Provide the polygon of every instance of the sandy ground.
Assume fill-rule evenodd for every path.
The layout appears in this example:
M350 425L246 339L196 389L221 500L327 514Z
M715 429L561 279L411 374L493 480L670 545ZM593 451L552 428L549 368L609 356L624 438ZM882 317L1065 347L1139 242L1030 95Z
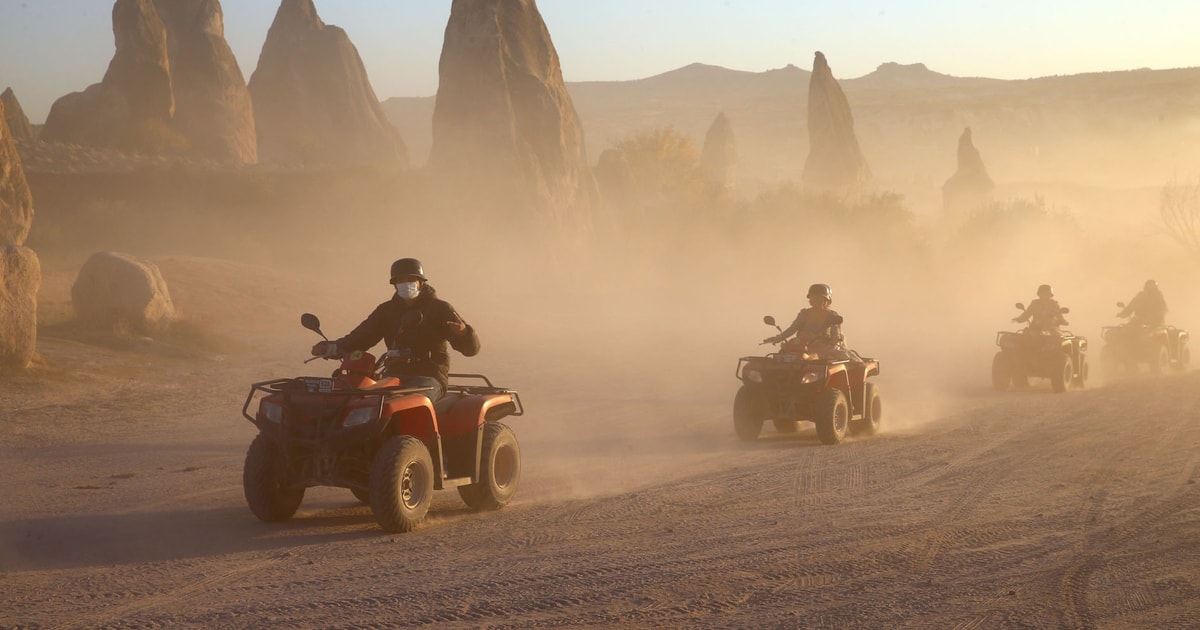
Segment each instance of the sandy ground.
M1040 382L1028 392L997 394L987 389L988 338L981 339L980 367L947 384L929 382L886 356L880 382L886 408L882 435L822 446L811 429L739 444L730 424L734 354L675 342L640 354L600 343L548 354L516 338L483 335L486 352L454 367L480 371L522 391L529 413L510 421L523 451L524 474L515 502L499 512L472 514L452 491L439 493L425 525L408 535L385 534L345 489L311 489L295 520L280 525L257 522L241 497L241 462L255 429L238 415L249 382L285 375L321 374L327 367L300 363L314 337L296 325L292 304L234 306L238 286L189 282L196 264L160 262L185 311L203 320L218 308L242 315L222 331L235 341L231 351L184 358L155 347L116 351L47 336L40 344L48 366L0 380L0 627L388 627L425 624L446 627L802 627L807 628L1200 627L1200 373L1137 379L1057 396ZM675 363L687 364L695 378L679 380L651 376ZM362 309L330 314L336 331ZM294 289L278 279L267 284L282 295Z

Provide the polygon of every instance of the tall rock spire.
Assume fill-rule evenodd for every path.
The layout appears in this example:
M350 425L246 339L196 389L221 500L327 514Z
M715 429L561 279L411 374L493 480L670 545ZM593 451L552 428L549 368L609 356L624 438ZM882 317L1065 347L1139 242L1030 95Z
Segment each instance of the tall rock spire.
M957 171L943 184L943 209L947 218L956 221L971 211L990 201L995 185L989 175L979 152L973 143L972 133L969 127L964 129L958 141L957 156Z
M844 93L834 77L823 53L817 51L815 55L808 96L808 124L810 147L804 168L802 180L810 186L823 189L843 189L857 187L867 182L871 175L856 138L852 113Z
M471 190L480 199L503 210L534 208L535 219L572 229L588 225L599 195L587 161L582 127L564 83L558 55L534 0L453 0L439 66L440 80L433 121L433 142L430 158L431 167L454 190Z

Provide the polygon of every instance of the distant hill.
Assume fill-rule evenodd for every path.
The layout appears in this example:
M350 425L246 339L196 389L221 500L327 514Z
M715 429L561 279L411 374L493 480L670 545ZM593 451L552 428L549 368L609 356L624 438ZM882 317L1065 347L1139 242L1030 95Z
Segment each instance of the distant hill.
M964 126L972 127L976 145L997 184L1057 181L1086 185L1158 186L1174 176L1200 172L1200 68L1109 72L1015 80L952 76L936 72L921 64L884 63L866 76L839 80L851 104L862 149L881 187L932 196L954 171L956 141ZM699 148L708 125L723 110L731 119L738 144L742 171L738 181L767 183L797 178L807 153L806 107L810 72L793 66L757 73L695 63L663 74L629 81L567 83L584 126L589 153L593 162L601 151L636 129L669 124L692 137ZM409 146L415 163L420 164L428 153L434 97L386 99L383 106Z

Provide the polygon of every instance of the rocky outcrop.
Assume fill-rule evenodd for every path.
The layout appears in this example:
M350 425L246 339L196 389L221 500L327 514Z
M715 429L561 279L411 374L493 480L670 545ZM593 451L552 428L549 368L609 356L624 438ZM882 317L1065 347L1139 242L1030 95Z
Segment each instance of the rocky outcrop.
M128 150L153 152L183 148L178 137L169 126L175 107L168 59L165 27L156 12L152 0L116 0L112 13L116 51L101 82L58 99L52 106L40 137L45 141L116 147Z
M9 131L13 138L18 141L35 139L35 132L19 103L11 87L8 87L0 96L0 103L4 110L4 117L7 122Z
M600 195L600 199L605 203L613 206L624 207L636 201L637 193L636 180L626 155L620 148L608 148L601 153L594 169L594 175Z
M582 127L563 81L559 60L547 28L533 0L453 0L439 66L440 81L436 99L430 166L454 191L472 190L477 198L499 212L533 213L525 217L558 227L575 229L588 224L597 198L596 185L587 161Z
M0 366L22 368L28 366L34 355L36 343L36 300L41 278L39 261L33 251L22 246L28 235L33 216L32 198L12 134L8 128L5 103L0 102Z
M987 171L980 154L973 142L971 128L964 129L959 139L957 151L957 171L943 184L943 212L948 219L959 220L972 211L988 203L996 186Z
M815 188L830 190L853 188L861 185L868 181L871 175L856 138L852 113L844 93L834 77L824 55L816 51L809 87L808 104L808 124L810 147L804 168L802 178L805 184Z
M326 24L319 18L312 0L283 0L267 35L257 67L250 80L260 160L287 163L356 165L369 164L399 167L407 167L406 150L398 134L388 121L371 86L364 66L355 47L343 29Z
M153 0L156 11L166 29L168 54L175 107L173 127L187 138L191 154L198 157L239 164L257 162L257 142L253 109L249 91L236 59L224 36L223 14L219 0Z
M730 191L736 186L737 153L736 142L731 123L726 115L722 112L715 118L706 135L700 159L700 167L702 175L711 186L720 191Z
M106 327L119 325L136 332L151 332L175 319L176 313L165 282L157 266L150 262L126 254L111 252L99 252L91 256L82 267L71 289L72 303L78 318L86 324Z

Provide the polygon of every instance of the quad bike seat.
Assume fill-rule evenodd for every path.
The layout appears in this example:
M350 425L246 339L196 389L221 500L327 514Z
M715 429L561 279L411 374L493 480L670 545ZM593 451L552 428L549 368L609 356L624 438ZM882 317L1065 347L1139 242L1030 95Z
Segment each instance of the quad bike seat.
M399 386L400 380L396 377L385 377L374 383L360 388L365 390L378 389Z

